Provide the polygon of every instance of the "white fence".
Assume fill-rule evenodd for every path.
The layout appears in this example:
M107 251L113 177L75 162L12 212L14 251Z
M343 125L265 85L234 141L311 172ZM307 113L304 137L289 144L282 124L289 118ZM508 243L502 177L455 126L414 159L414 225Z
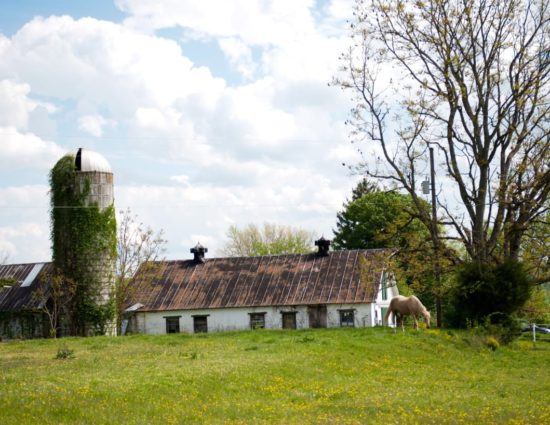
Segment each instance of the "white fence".
M550 341L550 324L539 324L533 323L529 325L530 327L531 334L533 343L534 343L538 340L536 339L542 340L546 340Z

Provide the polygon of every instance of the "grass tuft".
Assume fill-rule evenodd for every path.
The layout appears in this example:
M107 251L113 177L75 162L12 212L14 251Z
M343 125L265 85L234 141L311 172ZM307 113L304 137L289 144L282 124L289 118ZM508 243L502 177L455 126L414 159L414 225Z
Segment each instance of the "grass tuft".
M58 347L55 359L61 360L74 358L74 350L70 349L66 344L61 345L63 346Z

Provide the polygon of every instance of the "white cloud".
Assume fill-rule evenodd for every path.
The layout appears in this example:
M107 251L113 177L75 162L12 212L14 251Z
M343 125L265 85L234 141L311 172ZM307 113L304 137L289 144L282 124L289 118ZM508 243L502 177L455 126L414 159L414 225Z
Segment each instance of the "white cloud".
M286 81L304 81L310 83L315 82L322 87L330 82L339 65L337 58L345 49L348 42L346 36L334 37L325 37L319 34L313 34L265 51L262 60L263 71L277 79L282 79Z
M79 121L79 128L84 131L96 137L101 137L103 134L103 126L108 122L100 115L95 114L93 115L85 115L80 117L78 121Z
M202 234L191 234L188 238L184 238L180 243L180 245L185 251L187 248L188 252L190 248L196 246L198 243L209 250L207 256L213 256L213 253L210 247L215 246L218 241L210 236Z
M171 158L193 158L200 164L226 163L227 155L246 158L266 147L271 155L275 149L280 155L297 141L310 140L319 127L333 127L331 114L323 113L322 120L311 120L312 115L319 113L319 109L343 106L342 96L335 96L326 85L330 72L329 59L315 59L327 55L325 43L336 46L338 42L312 36L269 51L264 56L264 68L277 78L268 76L239 87L227 87L222 79L213 77L208 69L195 67L175 42L146 34L111 23L88 18L76 20L66 16L32 20L18 32L0 58L0 73L4 66L29 81L34 91L39 95L76 101L80 114L80 128L97 137L105 135L105 122L99 110L106 107L110 121L121 127L128 126L133 147ZM239 37L220 41L237 61L248 56L249 49ZM309 12L310 1L283 6L269 3L255 12L281 14L296 7ZM300 105L311 110L297 113L288 109ZM200 5L196 13L207 13ZM155 140L154 147L149 140Z
M247 79L251 79L252 78L257 67L252 58L252 53L250 47L248 46L238 38L234 37L230 37L228 38L222 38L218 40L219 45L231 64Z
M153 108L149 108L139 107L136 111L136 119L138 127L147 128L151 128L159 130L167 128L168 122L164 115L159 109Z
M0 126L11 126L23 130L27 129L30 115L36 108L41 107L45 109L47 113L53 113L56 109L51 103L35 101L28 96L31 91L30 85L26 83L20 83L5 79L0 81Z
M117 186L117 209L129 207L138 214L141 220L156 229L164 229L169 242L168 255L172 258L189 258L189 249L197 243L197 234L201 243L208 247L211 255L215 255L223 245L229 225L234 224L241 226L250 223L270 222L293 225L330 237L336 215L353 183L346 178L338 181L323 175L323 170L313 173L309 170L282 164L254 163L234 163L235 167L244 167L243 173L248 177L247 184L236 184L223 186L199 181L186 176L174 176L170 179L184 184L176 185Z
M355 4L355 0L330 0L326 6L325 10L331 19L343 21L349 19L353 18L353 8Z
M338 31L329 34L315 25L312 0L270 1L253 0L188 2L119 0L119 5L130 14L124 25L88 18L76 20L68 16L32 19L10 39L0 36L0 81L8 81L3 89L15 99L4 107L0 95L0 111L6 110L3 132L7 129L13 134L0 143L0 164L38 164L51 166L65 152L58 145L39 136L32 126L32 114L39 110L62 125L67 123L95 137L92 142L80 137L66 138L67 150L89 143L108 158L115 172L117 210L130 206L144 223L167 230L170 258L189 258L189 249L197 236L213 255L222 244L229 224L275 222L303 227L329 236L338 209L353 184L339 162L352 156L342 122L349 108L345 97L334 88L327 88L344 40ZM216 42L229 64L240 72L246 83L228 85L218 71L195 65L178 43L155 34L154 29L179 26ZM18 218L11 214L4 228L24 230L24 223L39 223L44 233L28 238L47 252L48 217L46 201L40 217ZM26 256L15 233L0 240L18 247L17 259L38 260ZM330 19L339 19L339 8L327 12ZM32 100L48 98L48 105Z
M20 29L13 37L8 47L0 51L0 74L17 73L22 80L30 83L34 92L40 95L61 99L77 99L80 107L85 106L85 114L90 114L90 108L107 106L116 118L132 115L137 105L165 107L171 105L176 99L196 93L207 93L223 88L223 80L214 78L206 68L194 68L192 62L182 55L181 48L173 41L140 33L113 23L89 18L75 20L67 16L43 19L37 17Z
M26 128L28 122L29 114L36 106L35 102L30 101L27 96L30 91L30 86L27 84L21 84L6 80L2 80L0 83L0 125L4 126L9 125L22 129Z
M176 182L185 186L189 186L189 177L185 175L178 175L176 176L171 176L170 179L171 180Z
M12 187L0 188L0 234L0 251L6 251L9 255L9 262L26 262L49 261L51 257L49 246L49 219L48 208L49 198L48 187L44 185Z
M43 223L31 222L23 222L16 225L17 226L0 227L0 252L4 252L8 254L8 261L31 262L50 261L51 257L48 240L48 236L45 232L45 228Z
M8 208L12 208L17 214L23 214L17 211L31 212L35 209L47 208L49 200L49 188L44 185L27 185L25 186L9 186L4 188L0 188L0 207L2 207L4 211L9 211Z
M28 133L21 133L14 127L0 127L0 134L2 138L2 142L0 145L0 163L3 167L10 168L14 168L22 166L30 166L40 168L50 167L66 152L54 142L44 140L34 134Z
M154 0L117 0L117 5L131 16L124 21L126 25L135 28L148 28L153 29L168 28L176 26L187 28L197 33L215 37L240 37L246 44L255 45L265 45L278 44L295 40L306 34L314 31L314 21L311 10L315 3L314 0L206 0L191 2L187 1L167 0L161 2Z

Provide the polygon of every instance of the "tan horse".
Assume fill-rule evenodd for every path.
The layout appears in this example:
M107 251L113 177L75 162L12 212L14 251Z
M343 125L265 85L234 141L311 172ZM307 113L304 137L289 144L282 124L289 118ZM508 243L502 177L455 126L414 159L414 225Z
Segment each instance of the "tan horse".
M429 312L416 296L407 297L399 295L391 299L388 309L384 317L384 323L387 325L390 314L394 314L396 325L398 324L398 318L400 318L402 329L404 333L404 316L412 316L414 321L414 329L418 329L418 325L417 316L422 316L428 328L430 327L430 321L431 317Z

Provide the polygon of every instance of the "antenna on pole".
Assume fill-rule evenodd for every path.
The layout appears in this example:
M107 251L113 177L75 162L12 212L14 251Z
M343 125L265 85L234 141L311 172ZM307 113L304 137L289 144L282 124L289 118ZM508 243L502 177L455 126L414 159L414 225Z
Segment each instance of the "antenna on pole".
M426 176L426 178L425 180L421 182L421 186L422 192L425 196L426 195L430 194L430 181Z

